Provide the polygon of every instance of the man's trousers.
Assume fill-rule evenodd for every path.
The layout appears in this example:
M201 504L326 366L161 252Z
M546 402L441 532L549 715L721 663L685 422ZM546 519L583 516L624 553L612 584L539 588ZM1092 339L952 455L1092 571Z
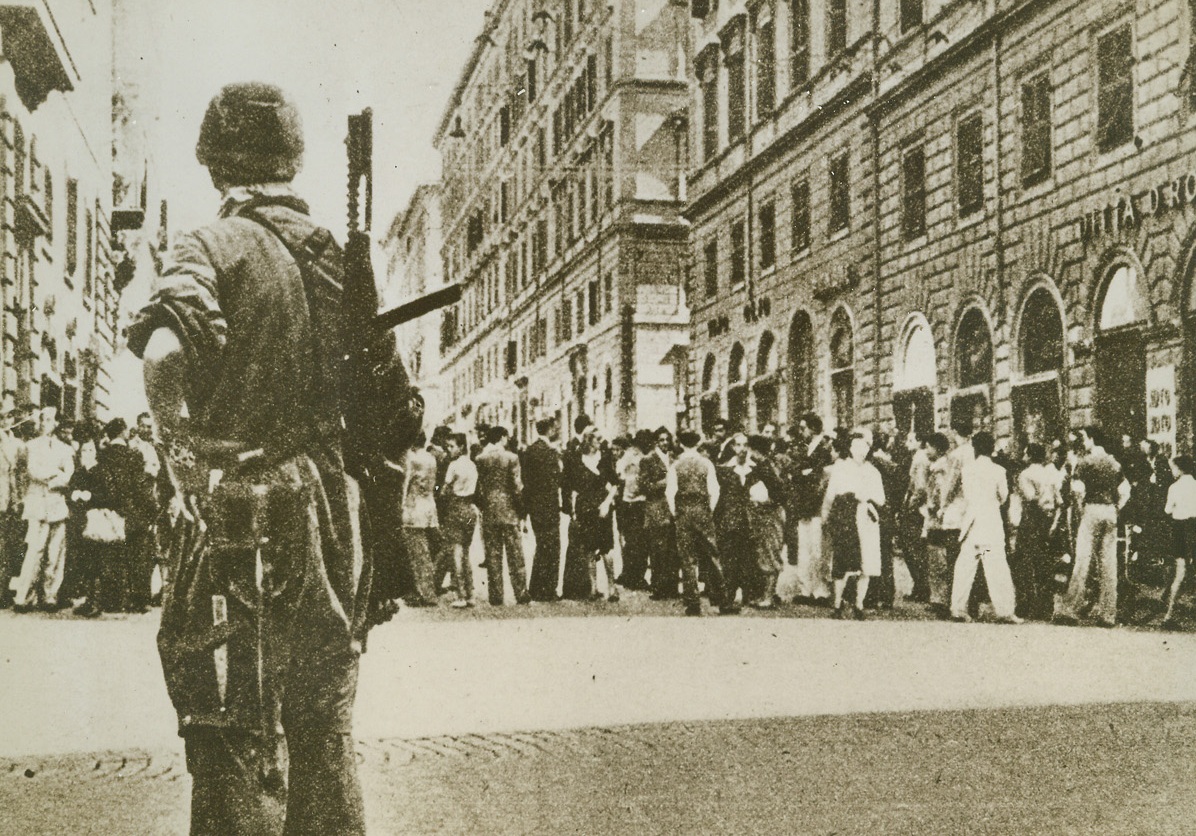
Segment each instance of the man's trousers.
M551 513L529 515L535 541L535 553L532 567L529 593L532 599L538 601L556 601L560 570L561 548L560 528L561 524L560 513L554 509Z
M19 606L30 606L39 593L42 600L48 607L56 604L59 590L62 584L65 565L65 545L66 521L50 522L32 519L29 523L26 539L26 551L20 574L14 582L14 605Z
M984 575L995 613L1000 618L1009 618L1015 615L1015 593L1003 543L994 544L975 542L970 538L965 538L955 563L951 599L951 614L955 617L966 617L978 565L983 563Z
M1075 563L1069 584L1060 604L1059 615L1077 619L1085 600L1088 581L1094 560L1099 563L1100 593L1094 613L1098 621L1107 624L1115 624L1117 612L1117 583L1118 579L1116 546L1117 524L1117 510L1112 504L1089 504L1084 507L1076 536Z
M503 569L504 565L503 558L505 552L512 588L517 602L522 603L528 599L526 587L526 572L521 534L517 523L507 524L486 524L484 513L482 531L487 573L489 603L495 606L501 606L504 600Z

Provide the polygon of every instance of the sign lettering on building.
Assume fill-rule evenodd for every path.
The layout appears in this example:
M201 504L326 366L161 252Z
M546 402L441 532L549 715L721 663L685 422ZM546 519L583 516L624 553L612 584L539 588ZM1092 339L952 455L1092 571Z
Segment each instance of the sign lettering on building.
M1103 207L1086 213L1077 220L1081 240L1086 243L1105 234L1118 234L1121 230L1135 228L1141 223L1141 219L1149 215L1160 215L1196 202L1196 172L1185 175L1128 196L1120 196Z
M1175 450L1176 438L1176 404L1175 383L1176 377L1174 364L1147 369L1147 437L1159 443L1166 455L1171 456Z

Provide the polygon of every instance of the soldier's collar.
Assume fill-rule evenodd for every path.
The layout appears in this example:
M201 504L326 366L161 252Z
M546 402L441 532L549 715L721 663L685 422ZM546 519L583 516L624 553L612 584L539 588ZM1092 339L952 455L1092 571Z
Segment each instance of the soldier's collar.
M237 213L241 208L248 204L258 204L281 203L301 208L306 213L307 205L295 191L290 183L284 182L259 183L257 184L232 186L222 191L221 217L227 217Z

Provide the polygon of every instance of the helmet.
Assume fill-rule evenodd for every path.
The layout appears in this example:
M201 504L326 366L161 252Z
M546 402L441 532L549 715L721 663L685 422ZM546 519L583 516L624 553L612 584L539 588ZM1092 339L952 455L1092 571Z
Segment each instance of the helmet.
M277 86L263 83L251 82L226 85L212 100L204 116L196 149L197 160L229 183L241 185L262 182L292 180L301 167L304 145L299 115L293 104Z

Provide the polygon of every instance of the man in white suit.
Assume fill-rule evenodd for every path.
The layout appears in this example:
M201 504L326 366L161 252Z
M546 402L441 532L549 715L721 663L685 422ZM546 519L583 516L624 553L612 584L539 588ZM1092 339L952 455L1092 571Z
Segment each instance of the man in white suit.
M39 435L27 444L28 485L24 507L24 518L28 523L25 559L19 576L14 583L14 612L28 612L39 596L46 610L59 608L58 593L62 584L65 565L65 531L68 514L66 491L74 469L74 451L70 444L55 435L58 425L55 408L49 407L42 410L39 419Z
M1015 613L1015 596L1006 554L1005 526L1002 509L1009 497L1006 470L991 460L995 441L989 432L977 432L971 441L975 459L964 465L961 474L963 512L960 534L960 552L955 564L951 603L951 616L954 621L969 621L968 604L978 564L982 563L989 592L998 620L1005 623L1021 623Z

